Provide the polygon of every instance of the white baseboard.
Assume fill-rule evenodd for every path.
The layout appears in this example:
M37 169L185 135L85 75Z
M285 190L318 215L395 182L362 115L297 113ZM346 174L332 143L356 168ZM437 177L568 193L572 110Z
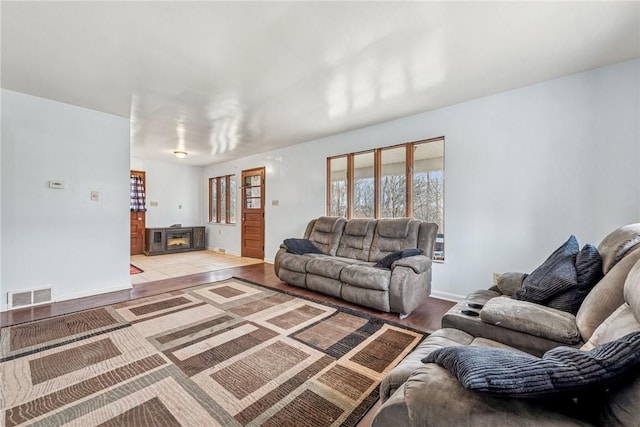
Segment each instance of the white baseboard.
M60 296L56 295L54 302L56 302L74 299L103 294L125 290L129 290L133 288L133 284L129 283L118 287L96 289Z
M433 290L432 289L430 297L446 300L449 301L456 302L456 303L461 301L464 300L465 296L441 291Z

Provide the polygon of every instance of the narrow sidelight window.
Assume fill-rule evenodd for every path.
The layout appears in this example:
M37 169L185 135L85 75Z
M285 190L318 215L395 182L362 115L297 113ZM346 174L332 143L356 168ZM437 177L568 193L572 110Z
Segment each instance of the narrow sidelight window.
M227 175L209 179L209 223L219 223L236 224L236 180L235 175Z

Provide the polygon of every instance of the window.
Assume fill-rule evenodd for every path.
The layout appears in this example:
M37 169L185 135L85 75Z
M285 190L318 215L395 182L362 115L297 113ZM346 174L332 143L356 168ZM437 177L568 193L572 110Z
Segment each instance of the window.
M354 185L353 210L352 218L373 218L375 206L374 152L367 152L353 155L353 181Z
M381 192L381 218L393 218L402 217L406 215L406 147L402 146L381 150L381 178L380 182Z
M413 217L424 221L435 222L439 226L434 259L444 260L444 137L431 139L375 149L370 151L340 155L327 159L327 215L351 218L384 218Z
M235 175L228 175L209 179L209 223L223 223L236 224L236 182Z
M329 191L328 202L328 207L327 211L329 216L340 216L347 217L347 156L342 156L328 159L328 172L329 180L328 187Z
M434 255L434 260L444 260L444 139L423 143L413 143L413 149L412 200L412 216L423 221L434 222L438 224L438 233Z

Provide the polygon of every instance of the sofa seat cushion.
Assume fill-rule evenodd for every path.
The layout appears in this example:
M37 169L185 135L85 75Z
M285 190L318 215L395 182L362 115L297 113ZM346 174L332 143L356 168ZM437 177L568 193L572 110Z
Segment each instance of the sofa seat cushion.
M363 260L350 258L346 257L336 256L331 258L342 262L343 262L350 265L365 265L372 266L376 263Z
M281 255L280 260L280 267L288 270L302 273L306 273L306 266L309 261L315 258L329 258L325 255L321 254L312 254L298 255L286 252Z
M570 399L508 399L472 392L464 388L460 382L447 370L436 364L429 363L414 371L401 390L405 416L400 409L390 413L388 405L383 406L374 421L373 426L407 426L418 427L428 426L447 427L474 426L525 427L581 427L592 426L592 424L575 418L577 411L576 406Z
M548 351L540 358L524 353L515 352L509 349L468 346L445 348L432 352L423 359L423 363L436 363L448 369L467 389L512 397L548 397L557 395L578 396L598 390L603 391L608 387L617 383L630 373L635 372L640 364L640 332L634 332L614 341L599 346L587 352L564 346L558 347Z
M345 262L337 259L334 257L322 257L309 260L306 266L307 273L339 280L342 269L349 265Z
M474 341L474 337L462 331L455 329L444 328L436 331L430 335L423 341L396 366L390 372L382 381L380 387L380 396L383 402L387 400L401 385L405 383L413 371L423 366L422 359L435 350L451 346L456 346L469 345Z
M356 287L374 290L388 291L389 285L391 274L391 270L373 268L369 265L356 264L347 266L341 271L340 278L342 282Z

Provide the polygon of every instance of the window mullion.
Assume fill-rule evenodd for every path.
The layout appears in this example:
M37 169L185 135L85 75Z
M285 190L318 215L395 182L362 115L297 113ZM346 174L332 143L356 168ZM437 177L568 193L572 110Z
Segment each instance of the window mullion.
M220 177L216 178L216 189L217 187L216 196L216 222L219 223L221 222L220 211L221 213L221 184Z
M381 158L381 149L375 149L374 152L374 218L378 220L381 216L381 179L382 175Z
M407 217L413 217L413 181L414 159L414 149L415 145L413 143L409 143L405 145L406 149L406 179L405 177L406 187L405 189L406 193L406 204L405 208Z
M224 197L225 197L225 223L230 223L230 190L231 192L230 185L230 176L228 175L224 177L225 181L225 189L226 189Z
M347 158L347 218L349 219L353 218L354 208L354 154L349 154Z

